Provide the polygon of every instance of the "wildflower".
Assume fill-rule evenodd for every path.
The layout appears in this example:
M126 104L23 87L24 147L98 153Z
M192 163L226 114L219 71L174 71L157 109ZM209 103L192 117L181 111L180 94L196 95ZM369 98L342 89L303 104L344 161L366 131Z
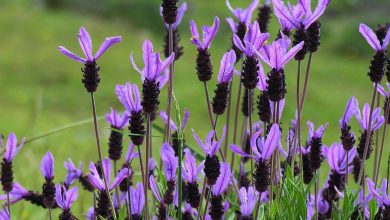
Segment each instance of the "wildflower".
M386 50L390 40L390 31L388 31L382 43L379 40L374 31L364 24L360 24L359 29L359 31L374 50L376 53L373 57L371 61L368 74L372 82L377 83L381 81L383 76L385 72L385 67L387 58L386 55Z
M166 217L167 213L166 212L167 208L164 203L164 201L161 196L159 192L159 189L155 180L154 176L149 176L149 184L153 194L158 202L159 202L158 213L158 219L166 219L167 215Z
M285 97L285 93L287 92L286 87L284 70L284 66L303 48L304 42L301 42L290 49L289 50L290 43L290 39L286 36L282 34L282 39L277 40L270 44L260 48L257 54L265 63L269 65L272 69L268 75L268 79L266 80L267 86L266 92L270 100L275 102L279 101Z
M253 155L248 154L242 151L237 145L233 144L231 146L231 150L235 153L240 155L244 157L250 157L256 160L256 170L254 174L255 184L256 190L261 193L267 190L268 185L269 185L271 180L270 173L270 162L269 160L275 150L278 146L281 138L281 132L277 124L273 124L268 134L266 139L263 137L259 137L262 131L258 131L254 133L251 139L251 144Z
M123 165L122 164L122 169L124 169L126 168L131 170L132 169L131 164L133 159L138 157L139 155L138 153L134 152L134 147L136 146L132 143L131 142L126 153L125 157L125 161ZM133 174L132 172L124 179L123 179L119 185L119 188L121 192L127 192L128 188L128 185L130 185L131 187L132 183Z
M182 164L183 173L182 171L183 179L187 181L186 188L187 193L187 197L186 202L192 206L193 208L197 208L199 207L200 199L199 187L196 181L200 172L204 169L204 161L200 163L198 167L196 165L196 161L195 159L188 148L184 149L185 155L185 162L183 166Z
M139 183L136 184L136 188L131 187L130 189L131 205L132 219L137 220L141 220L142 218L142 211L145 203L145 199L144 192L143 184L139 182Z
M46 208L52 208L54 207L55 199L55 186L53 182L54 176L54 158L51 152L47 152L45 156L42 159L40 169L42 174L45 179L45 182L42 187L43 204L44 204Z
M167 185L167 190L165 191L164 198L164 203L168 205L173 203L174 196L173 195L176 185L176 171L178 167L178 160L176 156L175 158L175 153L171 146L166 142L162 145L161 150L161 159L164 166L164 176L166 177Z
M166 81L163 81L164 78L167 78L167 76L162 75L162 72L173 62L175 54L173 52L166 60L162 61L160 58L160 54L153 51L153 44L149 40L145 40L143 44L142 50L143 50L144 67L141 71L135 63L132 54L130 55L130 59L133 66L136 71L140 73L142 78L143 84L143 88L142 92L143 94L142 105L143 109L146 114L150 114L156 111L158 107L159 103L158 97L160 92L161 88Z
M206 155L204 171L205 175L207 179L207 183L209 186L213 186L216 182L220 174L220 165L218 157L216 154L220 148L225 137L225 133L226 131L224 127L223 131L222 136L219 141L214 140L214 135L215 135L214 131L210 131L207 136L205 142L202 142L195 132L196 131L192 130L193 136L197 143L202 149L203 151Z
M112 129L111 132L108 145L109 147L109 157L110 159L115 161L120 159L121 158L122 150L123 134L114 130L118 130L123 131L123 129L129 121L128 114L126 113L119 115L112 107L110 113L106 114L106 120L110 125Z
M308 144L310 147L310 151L309 155L310 161L310 165L312 170L315 171L319 169L321 165L322 161L324 157L323 153L323 149L322 138L324 133L328 126L328 122L324 125L320 125L317 130L314 130L314 125L312 122L308 121L307 123L309 128L308 140Z
M390 90L390 83L386 83L387 91L382 86L378 84L377 87L377 92L379 92L379 94L380 94L385 98L384 103L383 109L385 113L385 117L386 115L387 109L386 109L388 105ZM387 118L385 119L387 124L390 124L390 118L387 114Z
M112 214L110 209L109 196L111 195L107 195L106 190L111 191L117 187L123 179L127 177L128 173L132 173L126 168L121 170L116 176L111 184L111 166L109 158L104 158L102 162L102 168L104 171L105 178L107 182L109 188L106 189L105 185L94 163L92 161L89 166L90 173L88 175L88 179L95 189L99 190L98 194L97 203L96 214L101 216L105 218L110 218Z
M339 121L340 131L341 129L341 135L340 139L341 139L344 150L348 151L352 149L355 142L355 138L353 133L351 131L351 126L347 125L352 117L356 113L358 106L358 101L354 98L356 97L351 97L347 103L345 109L344 113L342 117Z
M136 145L142 145L144 140L145 129L144 125L144 121L139 90L136 84L132 84L128 82L124 85L116 85L115 91L118 98L129 114L130 114L129 119L129 129L131 133L130 137L132 142Z
M77 35L80 46L86 58L82 58L69 51L65 47L61 46L58 47L58 50L66 56L80 63L84 64L84 68L82 70L84 79L82 81L87 91L87 92L91 93L95 92L98 86L100 81L99 72L100 68L98 67L96 62L104 52L114 44L118 43L122 40L120 36L106 38L96 53L92 56L92 44L90 36L86 29L84 27L80 27L79 34Z
M375 185L373 181L367 178L367 187L369 191L377 202L379 208L378 212L376 216L380 216L382 217L377 219L389 219L390 217L390 197L387 192L387 190L388 184L386 179L383 179L381 187L377 189L375 189Z
M243 187L239 189L240 208L240 213L243 218L241 219L250 219L252 215L253 209L254 209L256 204L259 197L259 193L255 190L253 186L251 186L247 188L247 189Z
M373 198L372 194L369 194L365 197L364 198L365 193L361 190L358 195L357 200L358 201L354 201L355 209L355 210L352 214L351 219L359 219L359 216L364 216L366 220L370 218L370 211L368 205L369 201Z
M77 186L69 189L69 190L59 184L56 184L56 201L59 207L63 210L59 217L60 220L76 220L77 218L73 216L70 210L73 203L77 198L78 196L78 190Z
M229 165L226 163L222 163L221 166L221 171L219 176L216 182L212 187L211 191L211 195L209 213L211 217L212 220L216 220L221 219L224 213L224 207L222 202L223 200L222 194L227 188L230 182L231 172Z
M169 127L170 125L170 130L175 132L171 135L172 139L172 148L174 149L176 158L178 155L179 141L178 132L178 128L176 124L175 124L173 120L170 120ZM190 117L190 113L187 108L184 111L184 115L181 124L180 129L183 131L188 121L189 115ZM167 125L168 123L168 117L165 111L160 111L160 116L164 123L165 124ZM181 139L182 143L185 144L185 139Z
M231 80L233 75L234 65L236 61L236 56L234 50L230 49L227 53L225 53L221 61L220 72L219 70L217 88L215 91L215 95L212 102L213 112L214 114L218 115L222 115L225 111L227 104L229 93L230 93L229 88L230 82Z
M170 25L174 23L176 23L175 22L177 18L177 4L178 0L163 0L162 3L161 8L162 6L162 12L163 18L165 23Z
M19 152L22 147L24 143L24 138L22 139L20 144L18 145L16 136L14 133L10 133L7 139L5 150L1 164L1 174L0 178L3 189L4 192L9 193L13 188L13 177L12 162L17 153ZM0 145L2 149L3 148L2 143L2 141L0 141Z
M185 220L193 220L195 219L193 218L198 216L198 212L190 205L191 204L185 203L184 207L182 207L182 219Z
M175 54L175 60L178 60L179 58L183 53L183 47L179 45L181 39L180 38L180 34L178 30L178 27L181 22L185 12L186 12L187 8L187 3L183 2L185 3L180 4L182 5L178 8L176 20L172 25L173 35L172 34L173 40L173 51ZM166 34L164 38L164 43L165 41L164 48L164 54L166 58L170 56L169 51L169 25L165 23L166 30ZM161 6L161 16L163 17L162 11L164 10Z
M266 0L259 8L259 11L257 20L259 24L260 28L263 32L268 32L268 24L271 18L272 8L271 10L270 4L270 0Z
M196 63L196 66L198 78L201 82L206 82L210 80L212 76L212 66L210 54L208 50L210 48L212 40L213 40L218 30L219 26L219 18L215 17L214 21L213 26L202 26L203 34L203 39L201 39L198 30L198 28L194 20L190 20L190 28L192 36L190 41L197 46L198 52Z
M14 182L13 185L12 190L9 192L10 204L13 204L23 199L27 199L25 198L31 193L19 184L20 183ZM7 200L7 195L0 195L0 200Z
M82 162L79 162L79 164L78 169L75 165L71 159L68 159L70 160L64 162L64 166L67 170L68 171L65 179L64 184L65 188L68 188L74 181L82 176Z

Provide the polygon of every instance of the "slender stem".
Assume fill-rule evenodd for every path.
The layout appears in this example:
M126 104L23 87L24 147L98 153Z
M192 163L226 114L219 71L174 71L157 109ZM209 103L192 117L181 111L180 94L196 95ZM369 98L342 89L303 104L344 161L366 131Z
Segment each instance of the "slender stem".
M237 138L238 120L239 111L240 101L242 86L242 84L239 80L239 86L237 98L236 104L235 115L234 124L233 141L234 144L237 144ZM232 153L231 160L231 166L230 166L233 170L234 165L235 155L236 154Z
M150 131L151 129L151 121L150 117L151 117L149 113L146 115L147 121L146 139L146 163L145 161L146 172L148 172L149 168L149 156L150 152L149 152L151 141ZM145 203L147 219L149 219L148 201L148 195L147 190L149 187L148 181L146 179L145 186L146 186L145 191L146 189L145 200L146 201ZM169 118L168 120L170 120Z
M349 151L347 151L346 154L346 168L345 166L346 174L346 183L347 187L348 185L349 179L348 181L349 177L348 179L349 175L348 169L349 165Z
M170 121L171 117L172 99L173 87L174 67L174 60L169 66L169 73L168 92L168 105L167 110L168 122L171 122ZM173 28L172 24L169 24L169 54L172 54L173 52ZM169 123L166 125L165 140L169 142L170 138L170 128Z
M375 83L375 85L372 98L370 109L370 113L369 116L367 133L366 138L366 142L364 147L364 151L362 161L362 165L359 173L358 180L358 181L361 180L361 182L363 185L364 187L364 177L363 175L365 167L365 163L369 145L371 139L372 125L372 118L373 110L375 102L377 91L378 83Z
M225 157L227 156L227 152L229 140L230 123L231 107L231 96L233 85L233 80L232 80L229 86L230 87L228 97L228 102L226 118L226 136L224 148L224 153ZM232 168L233 170L233 167Z
M249 89L248 92L248 109L249 127L249 138L251 137L253 132L252 129L252 94L253 96L252 90ZM250 160L250 164L252 181L252 183L254 179L253 172L253 159L251 156ZM252 155L252 148L250 148L250 155Z
M197 211L198 215L197 216L197 220L199 220L200 216L203 199L204 195L205 195L206 187L207 178L205 176L202 189L202 193L201 194L199 206L198 205Z
M378 172L376 172L374 180L376 186L377 183L380 169L383 150L385 140L386 132L388 121L390 110L390 99L388 98L386 106L385 117L385 121L382 133L382 138L380 148L379 158L378 163L378 168L375 170ZM390 97L390 94L387 96Z
M7 194L7 206L9 214L9 219L12 219L11 212L11 208L10 199L9 192L5 193Z
M140 147L138 144L137 146L139 157L139 159L141 171L142 181L144 185L145 195L147 192L148 187L147 189L148 174L145 174L143 165L142 156L141 152Z
M120 205L119 191L118 187L119 186L115 187L115 191L117 199L117 204ZM118 171L117 168L117 163L116 159L113 163L114 171L115 176L117 176Z
M183 184L182 177L182 169L179 168L178 171L178 206L178 210L182 210L182 182ZM183 152L182 154L183 147L183 136L182 131L178 131L178 139L179 144L178 149L178 164L181 165L182 163ZM181 220L182 218L181 211L179 211L178 214L178 220Z
M208 204L210 199L210 195L212 192L211 191L211 187L209 187L209 190L207 195L205 207L203 215L203 220L205 220L205 218L207 211ZM200 213L199 214L200 216Z
M388 195L388 186L390 171L390 153L388 159L387 173L386 180L387 180L386 183L386 195Z
M310 70L312 59L313 54L311 53L310 52L307 64L305 78L303 90L302 95L300 106L300 110L302 111L306 95L308 82L309 80Z
M374 148L375 154L374 160L373 173L373 178L375 182L375 177L378 159L378 152L379 148L378 150L379 144L378 146L379 142L379 129L375 131L375 150ZM380 95L378 91L377 93L377 97L378 97L376 101L377 101L376 103L376 107L380 107Z
M93 113L94 127L96 140L96 144L97 144L99 160L100 164L104 164L101 162L103 161L102 157L102 153L100 144L98 128L96 112L96 106L95 101L94 94L95 93L91 92L91 100ZM111 199L108 185L105 172L104 169L101 169L102 174L106 192L110 203L111 209L114 219L117 219L116 215L115 210L112 199Z
M130 177L129 179L130 173L130 166L126 167L128 168L128 172L127 176L128 176L126 180L127 182L126 181L127 187L127 195L128 199L127 197L128 204L125 204L129 206L127 207L126 208L129 213L128 214L129 218L131 218L132 211L131 210L131 202L130 187Z
M314 184L315 188L314 191L315 189L314 193L315 201L315 219L318 220L318 211L317 207L318 201L318 182L319 182L318 178L317 174L318 175L317 171L315 171L316 180Z
M52 220L52 210L49 206L48 210L49 212L49 219Z
M298 65L297 82L296 96L297 114L297 118L295 135L294 139L296 140L296 147L299 149L301 146L301 132L300 134L301 127L300 129L301 122L301 118L300 99L300 79L301 65L301 61L298 61ZM303 157L302 152L303 151L299 150L300 154L300 171L301 169L300 175L303 181L303 171L302 173L303 167ZM294 168L295 158L296 149L294 149L292 153L292 163L291 167Z
M211 107L209 94L208 87L206 82L204 82L204 86L206 98L206 102L208 110L210 121L211 126L213 129L214 125L214 121L212 112Z

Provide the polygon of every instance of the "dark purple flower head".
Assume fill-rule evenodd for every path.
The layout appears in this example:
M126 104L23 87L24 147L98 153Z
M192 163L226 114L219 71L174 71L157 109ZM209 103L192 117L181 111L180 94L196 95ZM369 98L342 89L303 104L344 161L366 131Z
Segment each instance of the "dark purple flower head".
M236 18L237 19L239 23L245 24L247 27L251 22L253 12L256 10L259 0L253 0L249 6L247 6L249 7L244 9L242 8L233 8L230 3L229 0L226 0L226 4L228 8ZM238 24L235 23L232 18L228 18L227 21L229 24L233 32L236 33Z
M7 139L4 156L4 159L9 162L11 162L18 152L19 152L22 147L24 143L25 138L22 139L19 145L18 144L16 135L14 133L10 133ZM2 144L0 140L0 145L2 148Z
M177 28L181 22L183 18L184 14L187 10L187 4L185 1L184 4L183 2L179 8L178 7L176 21L172 24L172 28L174 29L178 29ZM162 10L163 12L163 7L160 7L160 14L163 18ZM166 28L168 29L169 26L170 25L165 23Z
M390 195L387 194L387 180L384 178L380 187L376 189L375 187L376 187L373 181L368 178L367 179L367 187L369 191L373 196L377 202L380 207L386 206L390 206Z
M353 148L353 149L349 151L345 151L342 144L340 143L334 143L328 148L324 147L325 155L328 163L332 171L334 171L339 174L344 174L347 172L349 173L352 168L352 162L355 157L356 153L356 148ZM346 165L347 163L346 158L346 154L348 153L348 170L346 170Z
M67 170L68 171L64 182L65 185L69 186L77 179L82 175L82 162L79 162L79 164L78 169L75 165L71 159L68 159L70 160L64 162L64 166Z
M139 90L137 85L136 84L132 84L128 82L124 85L116 85L116 87L115 91L118 98L124 107L128 112L129 113L134 112L138 112L142 111L141 99Z
M322 138L328 126L328 123L325 123L325 125L320 125L315 131L314 124L314 123L310 121L308 121L307 124L309 128L308 135L308 141L310 142L311 139L316 138Z
M125 168L121 169L111 184L111 168L110 159L108 158L104 158L102 162L102 168L110 191L120 184L120 182L128 176L129 172L131 176L132 171L127 168ZM105 185L102 178L100 178L98 171L94 163L92 161L89 166L90 173L88 174L87 175L88 179L93 186L95 188L102 192L106 190Z
M43 176L47 179L53 179L54 177L54 158L52 154L48 151L44 157L42 159L40 169Z
M184 111L184 115L182 121L180 130L181 129L182 131L185 127L188 121L188 119L190 115L190 113L188 109L185 109ZM165 111L160 111L160 116L164 123L164 124L168 124L168 117ZM177 126L173 120L171 118L170 123L170 129L173 131L178 131Z
M210 131L208 134L204 143L201 140L195 132L196 131L192 130L193 136L196 141L198 144L202 149L205 154L211 157L213 157L218 151L221 146L226 134L226 130L224 127L223 131L222 136L219 141L214 140L214 131Z
M367 130L368 130L369 125L370 107L368 103L365 103L363 107L362 114L359 108L357 108L355 115L362 129ZM372 114L371 127L371 132L373 132L379 129L384 122L384 116L381 115L381 109L379 108L375 108Z
M160 54L153 51L153 45L151 41L147 40L145 40L143 44L142 51L143 49L143 57L144 67L142 70L138 68L134 61L132 53L130 55L130 60L135 70L141 74L142 80L143 82L146 78L150 81L156 81L161 83L166 76L165 75L166 73L163 74L164 70L173 62L175 54L173 52L166 60L162 61L160 57Z
M254 155L250 155L242 151L237 145L233 144L231 145L231 149L233 152L238 154L244 157L249 157L253 158L258 161L261 160L269 160L275 150L279 145L281 138L281 132L278 125L277 124L273 124L268 134L266 139L264 141L264 137L260 137L261 133L261 131L255 132L250 140L252 149Z
M130 163L133 159L138 157L140 155L136 152L134 152L134 149L135 145L131 142L126 153L125 159L126 163Z
M140 216L142 215L142 211L145 203L144 188L142 183L138 182L135 188L131 187L130 189L131 205L131 214Z
M314 11L311 10L311 0L299 0L298 4L294 7L289 2L287 7L282 0L272 0L274 8L275 14L282 22L286 22L290 26L297 30L303 27L305 30L309 28L311 24L318 20L319 18L324 12L326 8L330 2L330 0L319 0L317 5Z
M11 218L8 210L5 206L0 212L0 220L11 220Z
M13 187L11 191L9 193L10 200L11 204L15 203L21 200L27 195L29 194L28 190L27 190L18 183L13 183ZM0 195L0 199L1 201L5 201L7 200L7 196L5 193L4 195Z
M109 124L117 129L122 129L125 127L129 120L128 114L126 112L121 115L114 109L112 108L110 108L110 113L106 114L106 120Z
M77 198L78 196L78 187L76 186L68 190L63 186L59 184L56 184L56 201L59 207L63 210L70 210L73 203Z
M339 121L340 128L344 128L349 122L350 120L355 114L358 109L358 103L357 99L353 96L352 96L347 103L345 109L344 113L342 117Z
M175 158L175 153L173 149L169 144L170 143L164 142L161 148L161 159L163 163L164 167L164 173L166 178L168 182L171 181L175 180L176 176L176 172L178 167L178 160L176 156Z
M302 48L305 42L301 42L295 46L290 49L289 48L291 41L290 39L281 32L282 38L275 41L270 44L266 45L265 46L260 48L259 52L257 53L260 58L268 65L272 68L277 70L278 71L284 68L284 67Z
M149 178L149 184L152 192L158 202L163 202L163 200L160 194L159 189L155 180L154 176L151 175Z
M218 83L227 83L231 80L233 75L234 67L236 60L236 55L233 49L232 49L227 52L224 55L221 61L220 70L218 76Z
M204 161L201 162L197 168L196 164L196 160L187 147L184 151L185 153L185 158L183 166L182 164L182 168L183 172L182 173L183 179L190 183L195 183L197 179L199 174L200 174L204 167Z
M239 50L243 52L246 56L251 57L255 56L257 51L259 51L265 42L270 37L270 33L261 33L258 22L256 20L253 24L248 26L248 30L242 42L241 40L237 34L233 34L233 41Z
M364 24L360 24L359 29L359 31L366 40L370 45L376 52L382 52L386 51L388 45L390 40L390 31L387 31L387 34L382 43L381 44L377 36L373 30L366 25Z
M245 187L243 187L239 190L240 208L241 215L246 217L250 217L252 214L252 212L257 202L259 196L259 192L256 191L253 186L249 186L247 190Z
M231 172L230 167L228 163L222 163L221 166L220 174L215 184L215 185L212 186L212 189L211 189L214 196L218 196L222 194L227 188L230 182L232 173Z
M82 58L69 51L69 50L62 46L58 47L59 51L68 57L76 61L84 64L88 62L92 62L98 60L103 53L114 44L119 42L121 41L121 37L119 36L106 38L104 42L103 42L98 50L95 54L96 55L92 55L92 42L90 37L89 34L84 27L80 27L78 38L80 46L86 58Z
M202 27L203 34L202 36L202 40L199 34L198 29L198 28L194 20L190 20L190 28L192 36L191 38L191 42L197 46L199 50L203 50L204 51L210 48L211 43L217 32L219 27L219 18L215 17L214 21L213 26L206 26L206 25Z

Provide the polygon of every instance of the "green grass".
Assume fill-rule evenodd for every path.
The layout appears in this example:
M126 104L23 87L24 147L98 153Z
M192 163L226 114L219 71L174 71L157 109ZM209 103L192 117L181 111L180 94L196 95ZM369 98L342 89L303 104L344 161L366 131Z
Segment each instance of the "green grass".
M86 14L81 10L47 10L39 6L21 0L15 2L7 1L0 4L2 11L0 15L0 85L1 91L0 132L5 135L14 130L18 137L25 136L29 139L52 129L91 118L90 100L81 82L82 75L79 64L60 54L55 47L62 44L71 50L81 54L76 38L79 26L84 25L91 34L95 50L106 36L123 35L123 42L113 47L99 60L102 81L96 94L98 115L103 115L108 111L110 106L122 109L114 94L115 84L130 81L140 84L140 77L132 68L128 59L130 51L134 52L137 63L141 65L141 46L143 39L147 38L153 41L157 50L161 50L164 31L161 20L158 15L158 0L148 1L137 1L143 10L117 11L127 16L102 16L98 14ZM342 115L346 101L353 95L359 99L360 103L368 102L371 97L372 87L366 74L372 52L357 31L358 22L367 22L371 24L383 23L387 20L366 16L362 13L324 17L322 32L323 39L320 51L314 55L308 94L303 112L303 121L312 120L317 125L327 122L331 125L326 133L324 142L328 145L339 140L338 120ZM231 45L231 32L223 19L230 14L222 1L197 0L189 3L190 8L180 28L185 53L176 66L174 90L181 108L188 107L192 114L186 131L187 143L195 146L189 128L194 128L203 138L210 129L204 97L203 85L197 81L194 65L197 50L189 42L188 20L193 17L199 24L211 24L214 15L221 17L221 27L211 49L215 75L218 71L220 57ZM39 168L40 160L46 151L50 150L56 158L56 181L62 181L65 174L62 162L70 157L76 162L83 161L85 173L89 162L97 159L96 149L92 124L85 124L47 137L26 145L21 151L14 162L15 179L27 188L40 191L43 179L40 175ZM283 127L286 131L295 110L295 93L296 63L291 61L286 70L288 89L287 103L283 119ZM21 202L12 207L14 216L18 219L44 219L47 213L26 203ZM87 211L92 199L82 192L79 199L74 206L74 213L78 216ZM101 140L105 150L109 131L105 122L100 122ZM165 88L161 93L161 107L165 109L167 92ZM154 138L155 157L159 155L160 138ZM273 19L271 26L271 35L276 36L277 25ZM212 93L215 84L214 80L208 84ZM387 146L382 160L386 160L388 151ZM354 130L358 135L358 125L354 122ZM321 182L325 180L325 172L322 172ZM368 15L373 15L374 11L368 11ZM236 6L238 1L231 1ZM57 210L54 215L59 215ZM161 124L161 120L156 121Z

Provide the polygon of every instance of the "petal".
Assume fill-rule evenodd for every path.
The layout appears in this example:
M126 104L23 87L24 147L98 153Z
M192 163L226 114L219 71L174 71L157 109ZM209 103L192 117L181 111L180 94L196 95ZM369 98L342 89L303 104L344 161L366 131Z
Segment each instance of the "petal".
M217 17L215 17L213 25L210 29L206 36L205 34L204 36L203 43L203 49L206 49L210 47L211 43L211 42L215 36L218 30L219 26L219 18Z
M382 50L385 51L390 41L390 26L389 29L388 28L387 33L383 41L382 46Z
M226 20L230 27L233 33L237 33L237 25L232 18L228 17L230 18L226 18Z
M113 45L120 42L122 38L123 37L117 36L113 37L110 37L106 38L104 42L102 43L100 47L96 53L94 57L95 60L98 60L103 53L109 48Z
M54 158L52 154L48 151L44 157L42 159L40 168L41 170L42 175L46 178L53 178L54 176Z
M283 3L279 0L272 0L272 1L274 8L275 15L280 19L284 21L289 23L292 26L297 29L300 29L299 24L295 19L289 12L289 11Z
M187 8L187 4L185 1L184 4L183 2L179 8L178 7L176 20L172 25L173 29L177 29L177 27L181 22L185 12L186 12Z
M16 133L11 132L8 137L7 139L5 152L4 159L6 159L8 161L12 161L13 157L14 157L17 146L17 138L15 134Z
M381 50L381 46L379 41L376 35L373 31L373 30L368 27L368 26L364 24L360 24L359 29L359 31L370 45L375 51L379 51Z
M160 111L160 116L164 123L164 124L168 124L168 117L165 111ZM170 123L169 123L171 130L176 131L177 131L177 128L174 122L172 121L174 120L170 120Z
M182 120L181 127L182 131L184 129L186 124L187 124L190 114L189 110L186 108L184 111L184 115Z
M224 192L227 188L229 184L231 176L231 173L229 165L230 164L224 163L221 164L221 169L220 174L215 184L212 188L213 195L215 195L217 196Z
M104 158L102 162L103 174L105 177L108 184L112 181L110 181L111 177L111 166L110 159L108 158Z
M281 133L278 125L277 124L273 124L266 139L263 151L261 152L262 154L262 159L268 160L270 158L274 151L280 141L281 137Z
M242 150L240 147L235 144L231 144L230 146L232 152L240 155L243 157L248 157L256 159L254 156L248 154L243 151Z
M78 36L80 46L83 51L84 55L85 55L87 60L91 61L93 60L92 51L92 44L91 39L89 34L84 27L80 27L79 33Z
M158 70L159 74L162 72L173 62L175 57L175 53L173 52L172 54L161 63L162 64Z
M109 189L110 191L117 187L122 181L123 180L128 176L130 176L132 172L131 169L126 168L122 168L124 169L121 169L115 178L113 182L110 186Z
M191 38L191 42L199 47L201 47L201 43L199 38L200 38L197 26L194 20L191 20L190 22L190 26L191 36L192 34Z
M71 206L73 202L77 199L78 195L78 187L76 186L70 189L66 192L66 207L70 209Z
M297 53L301 50L304 45L304 42L301 42L295 46L288 51L283 57L283 60L281 65L282 67L288 63L296 54Z
M153 78L149 75L156 71L153 71L155 63L156 63L155 56L153 52L153 45L150 40L145 40L142 47L143 54L144 68L144 72L143 70L144 77L149 78L147 79Z
M192 128L192 130L193 136L198 145L202 148L203 151L206 155L208 152L208 150L204 144L198 136Z
M55 187L55 199L58 205L58 206L62 209L66 208L64 206L62 194L62 188L60 184L56 184Z
M236 47L242 52L246 51L246 50L240 38L235 34L233 36L233 41Z
M245 22L247 24L251 22L252 15L254 11L254 9L255 11L259 2L259 0L253 0L249 6L245 11L245 14L243 19Z
M84 64L86 61L85 59L81 58L73 53L69 51L69 50L62 46L59 46L58 49L61 53L70 58L76 61Z
M162 199L159 192L155 179L153 175L152 174L149 178L149 184L152 191L157 200L160 202L162 201Z
M143 72L139 69L135 62L133 57L133 53L131 51L130 57L130 61L134 69L140 74L142 75L140 76L143 76Z

